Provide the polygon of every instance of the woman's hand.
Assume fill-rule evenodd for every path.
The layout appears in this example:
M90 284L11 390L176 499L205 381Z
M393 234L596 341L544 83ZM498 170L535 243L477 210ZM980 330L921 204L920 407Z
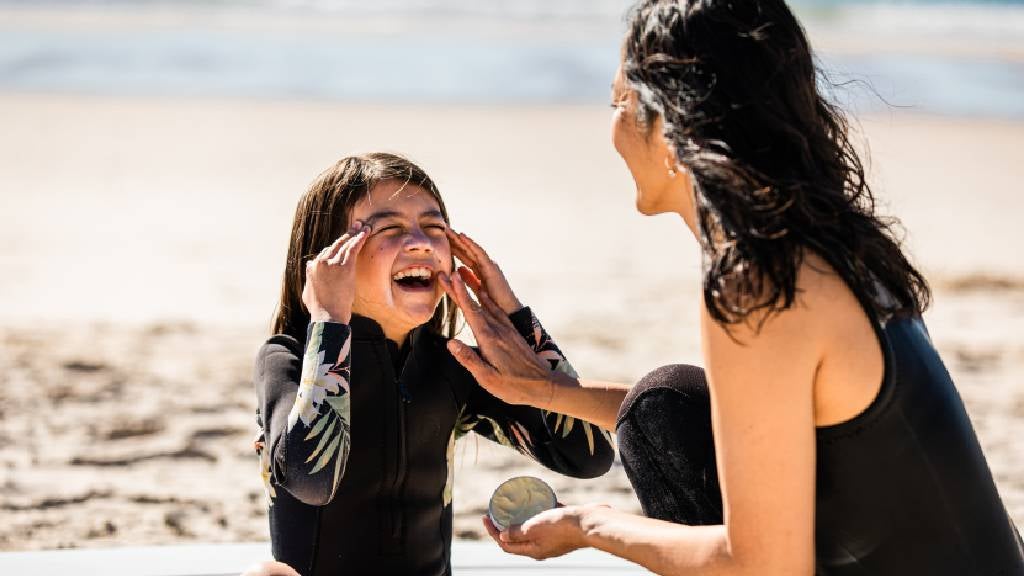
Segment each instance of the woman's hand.
M480 351L479 355L470 347L455 339L449 340L448 349L485 390L509 404L526 404L542 408L551 401L555 384L553 380L559 373L552 372L547 364L537 355L512 324L504 310L497 305L485 290L476 291L480 304L472 299L461 277L439 274L441 285L462 311L476 338Z
M486 292L503 312L508 315L520 310L523 306L514 293L500 268L477 243L465 234L448 229L447 233L453 253L467 266L458 268L459 276L477 293Z
M355 226L332 243L306 264L306 277L302 295L302 301L310 315L311 321L332 321L350 323L352 305L355 293L355 280L357 256L370 232L370 228L357 221Z
M599 505L566 507L559 504L558 508L545 511L528 520L520 526L513 526L503 532L499 531L487 516L482 519L489 536L506 552L529 557L539 560L563 555L587 546L586 536L581 526L582 513L591 508L608 506Z

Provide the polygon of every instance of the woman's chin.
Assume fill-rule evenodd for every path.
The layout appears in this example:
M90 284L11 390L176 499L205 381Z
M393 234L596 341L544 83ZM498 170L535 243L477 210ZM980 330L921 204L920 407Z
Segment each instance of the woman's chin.
M657 214L657 212L652 211L649 207L645 205L638 199L636 203L636 210L641 214L647 216L651 216Z
M668 194L645 192L638 187L635 205L638 212L644 215L649 216L673 212L675 212L671 199Z
M636 185L635 208L639 213L650 216L659 213L654 208L653 203L650 197L650 194L644 192L644 189L638 184Z
M651 216L663 213L665 210L661 209L657 204L645 199L639 194L638 194L635 205L638 212L646 216Z

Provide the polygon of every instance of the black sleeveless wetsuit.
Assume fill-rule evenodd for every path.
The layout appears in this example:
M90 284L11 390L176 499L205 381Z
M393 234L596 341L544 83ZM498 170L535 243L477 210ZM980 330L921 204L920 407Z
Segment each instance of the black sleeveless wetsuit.
M1004 576L1024 574L1024 545L1000 498L962 401L920 318L915 316L896 316L881 322L862 298L860 302L871 318L884 354L885 375L878 395L864 412L846 422L817 429L816 572L819 576L850 575ZM690 366L667 366L650 373L631 391L621 407L618 420L619 447L624 467L648 516L686 524L721 524L721 503L710 424L710 405L703 370Z

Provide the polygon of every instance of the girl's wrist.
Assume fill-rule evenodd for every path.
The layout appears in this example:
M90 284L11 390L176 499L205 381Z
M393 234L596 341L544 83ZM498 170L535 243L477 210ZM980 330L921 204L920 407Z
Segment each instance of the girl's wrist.
M349 324L351 320L351 312L339 311L330 311L321 308L321 309L310 311L310 322L332 322L345 324Z

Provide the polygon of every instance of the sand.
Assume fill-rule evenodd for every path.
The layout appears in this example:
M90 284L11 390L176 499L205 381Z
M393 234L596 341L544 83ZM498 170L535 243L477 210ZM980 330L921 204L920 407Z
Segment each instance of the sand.
M344 154L380 149L404 152L420 162L439 182L456 227L476 236L504 266L523 301L531 304L577 368L590 377L632 382L659 364L700 361L696 320L699 273L696 247L677 217L646 218L634 213L632 181L609 143L609 111L599 107L373 107L304 102L95 98L0 94L0 267L0 488L0 550L267 539L266 510L251 444L255 428L251 364L273 312L294 202L314 175ZM920 116L896 112L861 121L873 156L872 177L887 211L903 217L909 248L936 288L935 305L925 319L961 390L1011 515L1024 522L1024 451L1013 441L1024 433L1024 231L1018 226L1024 123ZM460 444L455 495L457 537L480 538L488 493L507 477L526 472L544 477L565 502L603 501L634 512L639 508L618 463L606 477L582 482L559 477L506 450L471 437Z

